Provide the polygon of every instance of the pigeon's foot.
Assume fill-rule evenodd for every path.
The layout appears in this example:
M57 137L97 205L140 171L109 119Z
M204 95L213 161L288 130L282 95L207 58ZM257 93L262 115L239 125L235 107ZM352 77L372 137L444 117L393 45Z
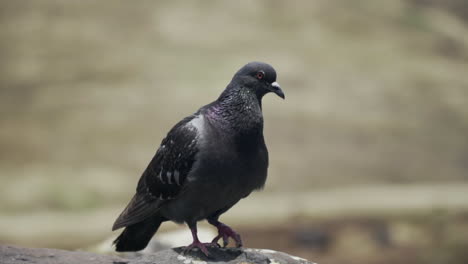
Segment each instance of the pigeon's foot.
M191 250L195 248L197 248L201 251L202 251L208 258L209 254L207 247L214 247L214 246L218 247L220 246L216 243L204 243L200 242L197 235L197 231L196 222L189 222L188 224L190 228L192 234L193 240L192 244L191 244L185 248L184 253L186 253Z
M212 243L216 243L217 245L218 240L222 238L223 240L223 247L227 246L229 242L229 237L233 239L236 243L236 247L242 247L242 241L240 235L228 226L220 222L218 222L215 226L217 227L218 231L218 235L213 239Z
M198 241L193 241L192 244L191 244L184 249L184 253L191 251L192 249L197 248L207 256L209 256L208 248L206 247L218 247L220 246L216 243L203 243L197 240Z

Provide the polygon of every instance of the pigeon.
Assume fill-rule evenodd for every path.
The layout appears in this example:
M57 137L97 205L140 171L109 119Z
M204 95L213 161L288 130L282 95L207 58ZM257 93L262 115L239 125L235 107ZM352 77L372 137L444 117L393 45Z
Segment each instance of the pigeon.
M168 221L188 224L194 241L184 249L188 251L197 248L208 256L209 254L207 247L219 246L218 241L222 238L224 247L228 245L229 239L233 239L237 247L242 247L242 241L240 235L227 225L219 221L219 217L242 199L248 196L252 191L262 189L267 178L268 160L268 153L263 134L262 98L266 94L272 92L284 99L285 95L276 81L276 72L270 64L259 62L251 62L240 68L217 100L200 108L197 112L183 119L170 130L147 167L142 174L137 185L136 193L112 226L112 230L125 228L114 242L116 251L120 252L141 250L145 248L163 222ZM217 228L218 234L209 244L200 242L197 235L197 222L204 220Z

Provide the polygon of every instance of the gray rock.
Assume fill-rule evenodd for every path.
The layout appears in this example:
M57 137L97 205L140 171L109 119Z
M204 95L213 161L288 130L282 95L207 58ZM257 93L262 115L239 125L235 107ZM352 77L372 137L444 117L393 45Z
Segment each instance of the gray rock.
M181 264L206 264L213 263L220 264L224 263L235 264L239 263L266 264L314 264L304 259L273 250L265 249L237 248L209 248L210 256L206 257L201 251L196 251L184 252L182 247L164 250L153 254L143 254L133 258L125 258L114 256L97 254L88 252L76 251L70 251L54 249L36 249L15 247L13 246L0 245L0 263L5 264L28 264L32 263L39 264L60 264L64 263L71 264L149 264L158 263Z
M29 264L33 263L38 264L91 264L121 264L128 263L128 261L119 257L106 255L101 255L93 253L78 251L70 251L54 249L38 248L23 248L12 246L0 245L0 264Z
M244 263L267 264L273 263L280 264L300 264L313 263L304 259L273 250L265 249L237 248L209 248L210 257L205 256L200 250L195 250L188 252L184 252L184 247L180 247L158 252L159 253L143 255L130 261L129 264L163 263L180 264L191 264L226 263L231 264Z

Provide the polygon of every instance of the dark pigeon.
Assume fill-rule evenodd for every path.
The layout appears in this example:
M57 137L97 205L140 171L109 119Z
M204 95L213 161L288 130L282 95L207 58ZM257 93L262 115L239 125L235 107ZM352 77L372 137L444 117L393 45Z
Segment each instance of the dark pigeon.
M139 180L135 195L113 225L113 230L125 227L124 231L114 242L117 251L136 251L144 249L163 221L171 221L187 224L192 231L193 243L186 249L198 248L208 256L207 246L217 246L218 239L223 239L223 245L227 246L229 237L233 239L238 247L242 246L240 235L218 220L221 214L227 211L241 199L247 197L252 191L263 188L267 176L268 154L263 135L262 97L271 91L284 99L284 94L276 80L276 72L269 64L258 62L250 62L239 70L217 100L201 108L194 114L185 118L174 126L163 140L158 150ZM201 243L197 236L197 222L206 219L218 229L218 234L211 243Z

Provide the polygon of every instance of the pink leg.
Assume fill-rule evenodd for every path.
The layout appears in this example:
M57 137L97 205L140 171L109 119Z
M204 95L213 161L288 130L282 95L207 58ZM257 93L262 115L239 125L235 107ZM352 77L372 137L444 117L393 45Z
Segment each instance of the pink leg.
M203 243L199 241L197 234L197 229L196 224L192 225L189 224L190 229L192 234L193 240L193 241L190 245L186 247L184 251L187 251L185 252L192 250L193 248L197 248L201 250L207 257L209 254L207 247L214 246L215 246L219 247L217 243Z
M222 223L217 220L208 220L208 222L218 228L218 234L212 241L212 243L217 243L219 239L223 238L223 247L227 246L229 242L229 237L230 237L235 241L236 245L236 247L242 247L242 241L240 235L228 226Z

